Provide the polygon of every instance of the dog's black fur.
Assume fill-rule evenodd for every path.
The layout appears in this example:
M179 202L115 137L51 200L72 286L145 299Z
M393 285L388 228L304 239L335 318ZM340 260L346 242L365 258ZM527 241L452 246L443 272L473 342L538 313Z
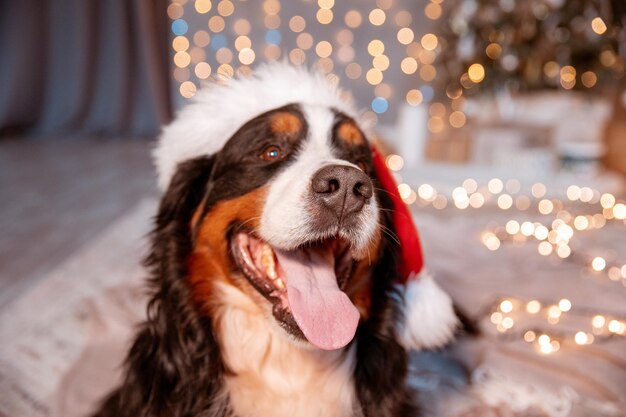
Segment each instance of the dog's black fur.
M180 164L160 205L152 238L151 252L145 262L151 274L149 283L152 294L148 307L148 317L139 332L125 362L125 377L121 385L106 398L95 416L102 417L168 417L233 416L228 397L222 391L225 368L210 317L193 303L191 291L186 279L188 273L187 260L192 250L190 224L194 211L200 205L211 186L210 177L216 161L215 156L197 158ZM414 403L414 396L406 384L407 366L407 353L397 340L393 324L399 320L401 298L392 285L397 277L396 266L397 244L390 239L382 239L380 260L373 271L370 314L367 320L360 324L355 337L357 342L356 365L353 378L358 400L356 415L383 417L419 416L418 408ZM392 207L388 195L378 192L377 197L381 207L381 221L385 228L394 229L387 215ZM374 173L370 172L378 190Z

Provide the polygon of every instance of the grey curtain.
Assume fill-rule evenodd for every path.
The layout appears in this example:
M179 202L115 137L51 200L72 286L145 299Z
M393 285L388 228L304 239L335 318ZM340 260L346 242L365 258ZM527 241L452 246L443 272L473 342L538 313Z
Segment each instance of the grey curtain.
M167 2L162 0L0 0L0 134L23 133L39 136L153 136L170 116L168 64L168 20L166 12Z

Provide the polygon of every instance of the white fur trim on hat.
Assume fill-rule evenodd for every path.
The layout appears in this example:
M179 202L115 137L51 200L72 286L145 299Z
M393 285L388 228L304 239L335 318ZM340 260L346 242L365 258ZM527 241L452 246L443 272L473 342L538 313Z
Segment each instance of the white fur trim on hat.
M158 185L163 190L167 187L178 163L203 155L210 155L220 150L234 133L249 120L267 111L294 103L299 103L332 107L356 119L365 131L368 127L359 118L359 114L350 96L327 79L324 74L301 67L295 67L283 62L275 62L259 66L250 76L210 82L198 91L191 103L182 109L172 123L164 128L153 153L154 159L158 173Z
M408 349L438 348L453 339L455 331L459 323L453 308L452 299L436 283L428 272L424 271L417 276L409 279L404 289L403 299L404 303L404 321L400 323L398 331L401 343Z

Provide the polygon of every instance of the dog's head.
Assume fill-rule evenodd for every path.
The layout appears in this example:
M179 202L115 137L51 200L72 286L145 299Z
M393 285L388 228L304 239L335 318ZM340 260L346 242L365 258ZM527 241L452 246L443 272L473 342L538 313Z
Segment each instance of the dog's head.
M216 86L190 106L166 129L155 154L163 185L169 184L161 206L160 221L165 224L168 216L182 221L189 238L188 279L195 300L209 308L219 302L217 284L235 286L247 295L289 334L323 349L339 349L351 341L361 318L367 316L372 267L380 257L384 223L382 212L386 199L377 188L370 145L355 111L326 80L304 71L282 66L271 66L260 71L260 75L224 86Z

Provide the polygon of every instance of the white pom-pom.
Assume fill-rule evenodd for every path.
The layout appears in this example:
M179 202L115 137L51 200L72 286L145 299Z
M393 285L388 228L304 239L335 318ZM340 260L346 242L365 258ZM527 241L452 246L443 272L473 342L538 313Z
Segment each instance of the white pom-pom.
M436 283L430 274L422 272L417 276L409 279L404 290L404 322L399 323L398 333L401 341L405 348L410 349L437 348L444 345L452 339L459 322L453 308L452 299Z

